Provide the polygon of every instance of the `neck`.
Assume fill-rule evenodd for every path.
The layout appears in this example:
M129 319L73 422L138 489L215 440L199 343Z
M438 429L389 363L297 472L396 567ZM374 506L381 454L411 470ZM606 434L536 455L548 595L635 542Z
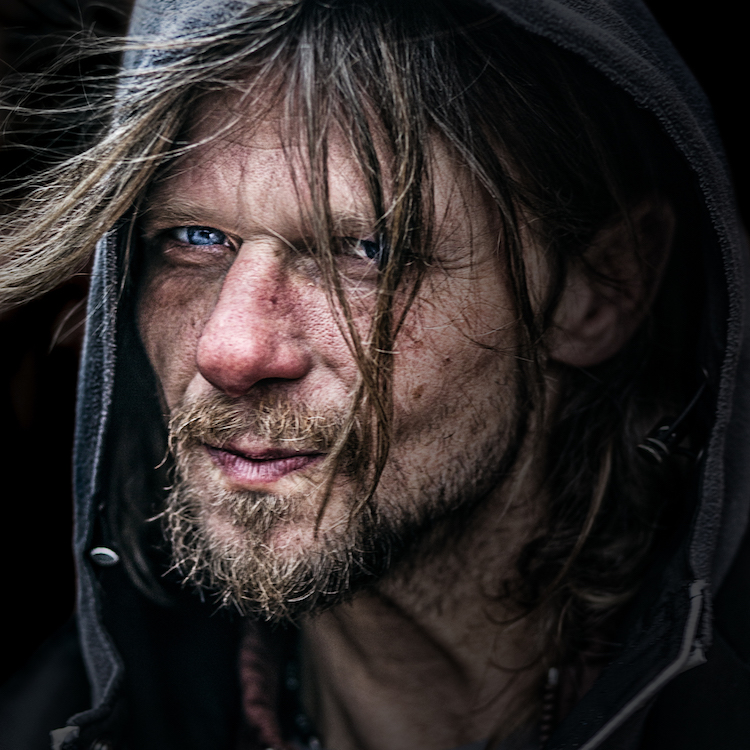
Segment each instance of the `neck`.
M307 620L302 626L303 700L328 750L411 750L415 747L445 750L488 738L498 741L537 717L544 680L543 640L540 615L521 616L499 593L502 581L513 576L516 558L538 520L527 509L539 506L526 496L513 507L499 497L489 498L459 538L440 544L438 554L424 554L406 570L397 570L375 588L342 605Z

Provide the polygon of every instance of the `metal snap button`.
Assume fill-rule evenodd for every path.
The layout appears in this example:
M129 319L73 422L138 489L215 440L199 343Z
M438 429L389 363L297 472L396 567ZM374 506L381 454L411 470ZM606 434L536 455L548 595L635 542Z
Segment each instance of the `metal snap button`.
M107 547L100 546L92 549L89 554L92 560L99 565L104 567L108 567L116 565L120 559L119 555L113 550Z

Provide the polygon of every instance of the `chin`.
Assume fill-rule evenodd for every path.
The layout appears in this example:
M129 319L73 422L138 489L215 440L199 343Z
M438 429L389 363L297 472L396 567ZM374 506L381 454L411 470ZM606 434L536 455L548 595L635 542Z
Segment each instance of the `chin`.
M271 553L281 558L296 556L315 546L316 536L313 523L290 519L277 519L274 525L262 524L262 529L238 522L224 513L204 509L200 514L207 538L216 548L240 549L252 543L261 545Z
M163 516L166 534L171 543L174 568L183 574L184 583L214 594L219 604L234 607L244 614L255 614L269 620L292 621L346 600L379 577L384 566L376 561L384 558L366 540L371 523L337 524L332 528L315 530L315 514L306 514L309 503L308 497L254 492L213 491L210 498L190 483L178 478L171 490Z

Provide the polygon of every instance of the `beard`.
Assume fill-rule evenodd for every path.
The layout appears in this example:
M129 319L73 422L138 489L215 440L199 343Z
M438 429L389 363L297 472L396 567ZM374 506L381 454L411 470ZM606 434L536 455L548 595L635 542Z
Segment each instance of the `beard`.
M289 523L302 499L292 495L278 495L263 492L214 490L210 500L210 511L205 509L205 494L188 481L179 476L169 495L164 517L172 551L173 564L188 582L203 590L213 591L222 605L233 606L243 614L255 613L273 621L292 621L307 613L321 610L339 603L381 576L386 570L394 552L386 542L388 524L384 524L369 502L357 515L356 520L342 533L318 532L313 547L293 556L281 555L268 544L268 537L278 527ZM209 514L222 514L240 533L229 539L212 531Z
M186 583L215 594L221 604L274 621L290 621L347 601L397 568L402 572L433 553L444 553L447 541L455 542L482 498L482 487L511 469L523 429L522 420L514 420L513 438L501 441L506 448L484 452L486 470L474 471L468 480L462 475L416 491L417 498L401 498L397 492L368 492L371 467L369 443L359 422L342 413L318 413L279 398L253 404L216 392L198 401L182 405L171 415L169 443L174 459L174 479L162 516L174 567ZM233 439L250 435L264 440L264 445L322 452L328 456L318 470L319 480L303 479L301 489L283 494L250 490L229 490L211 478L205 445L229 445ZM304 524L315 529L307 544L278 547L272 541L280 531ZM326 505L333 490L340 500L339 518L332 524L321 523ZM396 460L391 462L391 488L408 486Z

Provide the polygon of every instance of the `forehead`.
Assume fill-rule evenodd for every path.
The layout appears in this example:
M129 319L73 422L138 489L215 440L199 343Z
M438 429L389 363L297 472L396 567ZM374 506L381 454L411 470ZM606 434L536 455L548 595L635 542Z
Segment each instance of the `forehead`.
M208 96L193 115L188 131L191 148L151 190L147 204L147 224L155 221L161 224L207 223L213 216L216 223L236 225L244 237L248 232L269 230L282 235L302 231L312 214L311 183L320 184L320 175L313 174L308 162L304 123L287 119L280 107L265 108L263 116L254 116L251 107L241 103L240 95ZM436 138L422 145L431 174L425 205L431 205L435 228L452 233L458 225L486 223L492 208L483 190L453 154ZM326 145L328 181L327 196L333 219L339 230L368 231L376 221L363 174L362 159L357 158L350 134L339 125L329 129ZM382 176L382 189L387 210L393 199L391 150L376 122L372 123L372 134Z
M301 148L287 138L288 123L276 112L272 112L262 119L245 122L233 114L217 108L207 113L201 112L189 129L191 148L152 189L148 202L148 217L167 218L168 214L179 212L187 222L192 211L204 212L209 206L217 219L230 224L271 213L293 225L299 224L304 209L310 206L309 172L301 155ZM329 144L330 201L341 214L360 214L367 203L363 180L355 162L347 152L342 138L335 138Z

